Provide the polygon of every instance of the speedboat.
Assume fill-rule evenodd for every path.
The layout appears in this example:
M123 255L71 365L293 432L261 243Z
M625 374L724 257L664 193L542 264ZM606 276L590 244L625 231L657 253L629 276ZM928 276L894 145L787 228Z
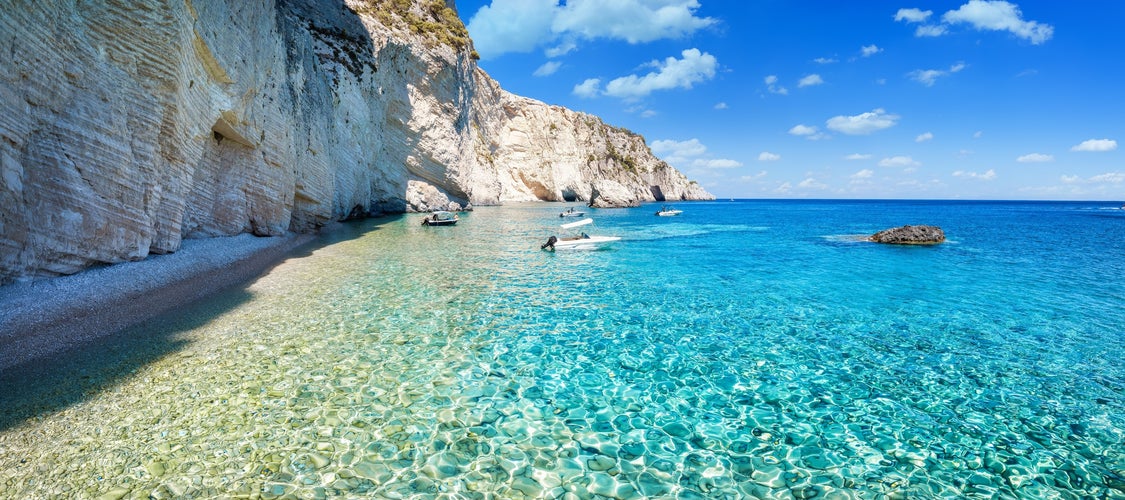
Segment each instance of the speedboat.
M553 235L549 237L546 243L541 246L541 250L588 250L597 249L607 244L620 240L620 237L612 236L593 236L589 235L584 232L578 232L577 234L560 238ZM587 218L582 220L571 223L560 225L565 229L573 229L593 223L593 219Z
M657 216L677 216L682 214L682 210L675 209L671 207L667 206L662 206L662 208L658 211L656 213Z
M576 210L572 207L571 207L559 214L559 217L581 217L585 215L585 212Z
M452 212L444 211L434 211L431 216L429 216L423 219L422 225L433 226L444 226L455 225L459 220L458 216Z

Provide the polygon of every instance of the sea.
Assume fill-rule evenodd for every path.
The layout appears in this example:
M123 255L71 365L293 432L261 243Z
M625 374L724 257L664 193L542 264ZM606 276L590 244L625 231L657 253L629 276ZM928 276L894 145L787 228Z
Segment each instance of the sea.
M138 326L37 372L8 395L0 427L0 498L600 498L859 498L1125 498L1125 211L1118 202L721 200L677 203L681 216L656 217L660 203L625 209L594 209L554 202L477 208L449 227L423 227L420 213L348 223L298 250L257 279ZM602 250L541 251L549 235L564 236L559 213L570 205L595 220L583 232L622 238ZM936 246L893 246L866 242L865 236L890 227L926 224L941 226L948 240Z

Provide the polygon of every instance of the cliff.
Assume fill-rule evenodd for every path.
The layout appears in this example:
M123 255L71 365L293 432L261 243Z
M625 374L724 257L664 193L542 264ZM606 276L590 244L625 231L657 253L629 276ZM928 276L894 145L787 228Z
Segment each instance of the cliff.
M92 265L142 259L152 253L176 252L184 239L251 233L264 236L313 231L332 220L387 213L532 200L589 200L594 181L618 183L642 200L710 199L712 195L651 154L643 138L589 115L509 94L477 67L471 45L450 1L350 0L116 0L78 3L60 0L7 0L0 16L0 164L0 284L30 277L72 273Z

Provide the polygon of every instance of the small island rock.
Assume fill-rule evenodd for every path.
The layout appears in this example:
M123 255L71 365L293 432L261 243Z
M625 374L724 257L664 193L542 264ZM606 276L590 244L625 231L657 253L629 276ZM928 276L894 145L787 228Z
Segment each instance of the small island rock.
M920 225L915 226L908 225L880 231L869 237L869 241L878 243L895 244L902 244L925 245L938 244L945 241L945 236L943 230L938 226Z

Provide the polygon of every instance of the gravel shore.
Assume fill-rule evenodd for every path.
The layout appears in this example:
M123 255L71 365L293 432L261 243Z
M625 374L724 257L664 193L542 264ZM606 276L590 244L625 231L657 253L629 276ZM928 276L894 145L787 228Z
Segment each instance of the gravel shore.
M217 292L253 279L281 261L287 253L313 240L315 235L288 234L278 237L259 237L243 234L238 236L185 240L180 250L171 254L151 256L145 260L93 268L73 275L0 286L0 374L27 364L48 362L55 355L109 335L178 307L183 307Z

